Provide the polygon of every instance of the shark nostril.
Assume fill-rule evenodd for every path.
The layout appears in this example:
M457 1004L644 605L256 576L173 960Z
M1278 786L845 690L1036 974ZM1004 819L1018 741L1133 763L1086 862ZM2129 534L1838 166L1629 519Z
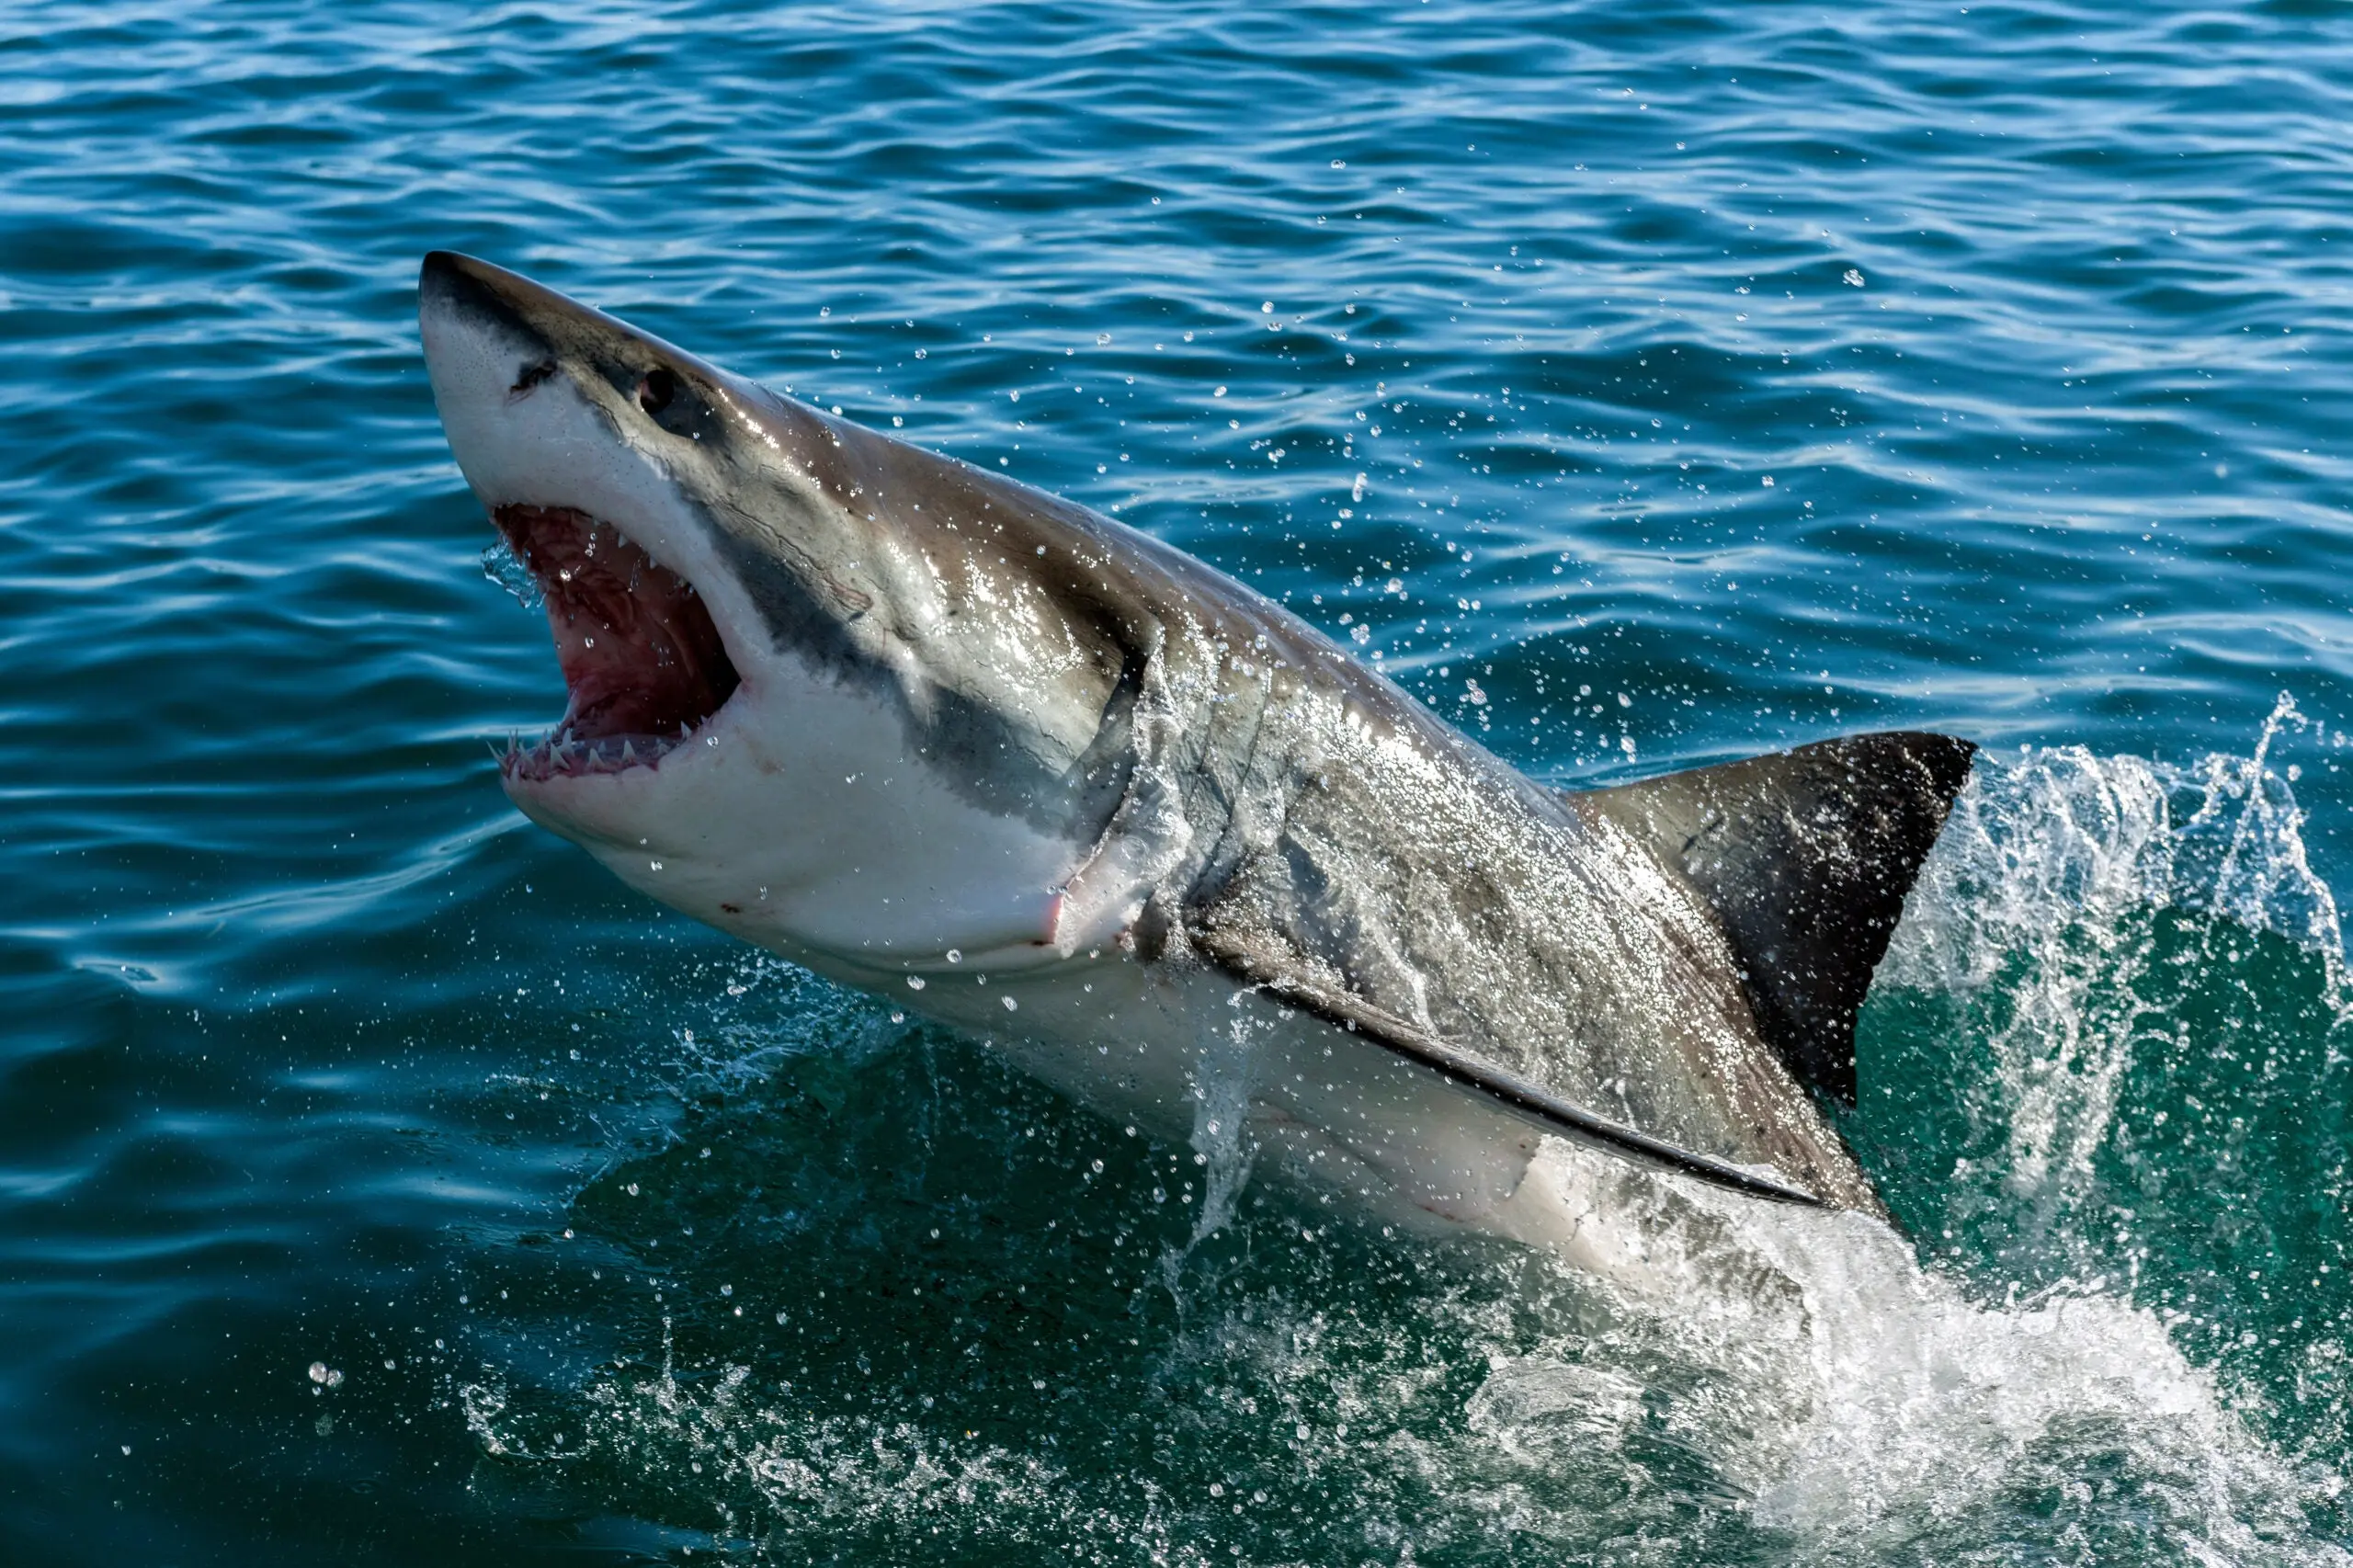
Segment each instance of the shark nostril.
M556 368L553 361L544 359L525 365L520 369L508 394L510 400L526 396L539 384L553 373Z
M641 406L648 415L658 416L669 406L676 395L678 385L676 377L665 369L656 368L646 374L641 381L637 392L637 399Z

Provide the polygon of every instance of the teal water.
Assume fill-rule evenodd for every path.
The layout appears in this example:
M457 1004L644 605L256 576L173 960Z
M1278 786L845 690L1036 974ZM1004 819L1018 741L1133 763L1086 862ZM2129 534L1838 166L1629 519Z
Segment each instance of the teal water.
M1092 1562L1149 1563L2345 1562L2349 1557L2347 980L2335 890L2353 877L2347 414L2353 411L2353 10L2313 0L2238 8L1492 3L1471 6L11 6L0 10L0 1543L21 1562ZM1532 773L1568 783L1626 778L1868 727L1938 726L1988 746L1866 1009L1854 1141L1912 1238L1853 1250L1836 1276L1707 1278L1662 1308L1500 1244L1408 1243L1257 1193L1199 1238L1194 1155L1097 1122L986 1056L643 903L507 809L482 742L544 725L562 703L546 633L483 567L488 531L441 442L412 322L416 260L438 245L510 264L797 394L1115 513L1278 595Z

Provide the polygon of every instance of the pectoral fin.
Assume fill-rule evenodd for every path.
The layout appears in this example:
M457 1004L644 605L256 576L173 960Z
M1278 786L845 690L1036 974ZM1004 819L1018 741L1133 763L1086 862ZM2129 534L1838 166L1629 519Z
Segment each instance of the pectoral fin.
M1593 1146L1625 1159L1769 1200L1817 1208L1832 1207L1809 1191L1731 1163L1684 1149L1597 1115L1321 980L1295 957L1241 935L1213 927L1189 933L1195 951L1219 967L1307 1014L1358 1035L1540 1129Z

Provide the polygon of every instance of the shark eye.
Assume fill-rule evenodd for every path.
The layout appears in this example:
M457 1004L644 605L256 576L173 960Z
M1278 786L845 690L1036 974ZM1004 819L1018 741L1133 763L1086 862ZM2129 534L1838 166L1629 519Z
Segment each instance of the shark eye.
M637 400L643 410L650 415L659 416L675 400L678 388L677 378L666 369L657 368L647 373L640 382L637 392Z

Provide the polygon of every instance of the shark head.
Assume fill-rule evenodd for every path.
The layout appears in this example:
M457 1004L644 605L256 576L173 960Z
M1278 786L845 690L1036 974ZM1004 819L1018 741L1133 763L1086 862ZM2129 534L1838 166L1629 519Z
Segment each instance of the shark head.
M1000 963L1071 948L1063 895L1128 786L1131 716L1153 633L1131 538L1108 550L1107 522L1078 507L821 414L506 270L452 253L433 253L421 269L420 324L435 400L462 473L543 594L569 702L548 735L502 759L504 788L526 815L585 846L631 884L721 928L852 974L924 969L955 952Z

